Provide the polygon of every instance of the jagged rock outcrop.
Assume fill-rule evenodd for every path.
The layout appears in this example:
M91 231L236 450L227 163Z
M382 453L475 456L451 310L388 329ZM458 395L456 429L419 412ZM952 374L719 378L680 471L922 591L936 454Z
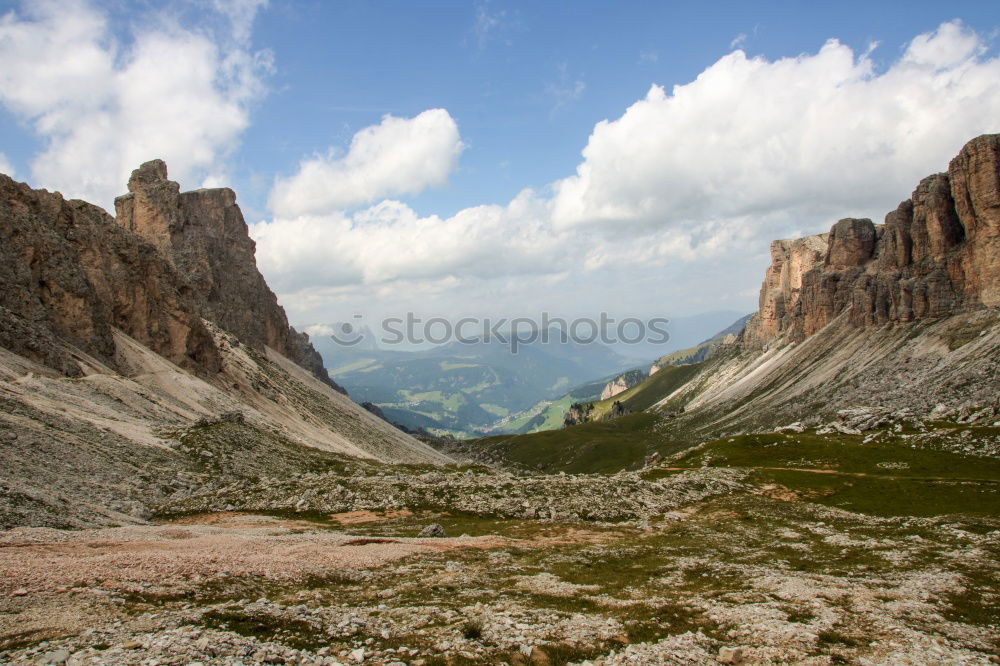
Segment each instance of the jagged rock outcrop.
M621 374L616 377L607 383L601 393L600 400L606 400L619 394L638 384L648 375L641 370L636 369Z
M594 409L593 403L573 403L567 412L564 416L564 426L570 426L588 422Z
M758 314L753 316L746 326L745 338L755 341L771 339L780 332L791 328L795 325L800 309L799 303L804 275L822 261L827 249L827 233L793 240L778 240L771 243L771 263L766 272L761 292Z
M611 409L605 417L605 419L610 420L623 416L631 412L622 402L616 400L613 404Z
M221 365L218 352L189 296L189 288L174 268L150 243L120 227L100 208L79 200L65 200L61 194L34 189L0 174L0 346L74 377L81 372L72 346L114 369L116 348L112 328L118 328L170 361L204 376L216 373Z
M977 294L983 304L989 306L1000 305L1000 166L1000 135L990 135L971 141L950 164L949 175L954 206L965 232L969 247L969 261L966 267L967 283L970 291Z
M144 233L135 233L96 206L0 178L0 525L85 526L143 521L167 495L229 484L233 479L328 468L347 459L441 465L451 459L372 415L316 376L322 366L307 338L292 332L254 265L253 249L230 191L207 191L188 198L163 178L165 171L156 165L139 170L132 188L150 192L127 203ZM171 231L178 220L183 220L182 241ZM238 308L261 308L242 319ZM162 207L173 197L178 210Z
M846 311L851 324L861 327L941 317L972 309L1000 304L1000 135L984 135L970 141L950 164L948 172L923 178L910 198L886 216L884 225L875 226L870 220L850 218L838 221L828 234L771 243L772 260L761 289L759 312L749 321L742 340L753 347L783 335L796 342L812 335Z
M130 194L116 199L117 221L95 205L29 187L0 174L0 346L73 376L81 371L69 348L74 347L115 369L113 329L118 328L170 361L203 376L211 376L220 369L220 357L202 317L232 333L242 342L261 349L267 344L337 390L306 334L295 332L255 265L254 246L232 190L225 188L180 193L177 183L167 180L166 164L156 159L134 171L129 183Z
M115 199L118 224L148 240L187 279L192 299L202 316L237 336L242 342L261 349L269 346L311 372L325 383L343 392L329 377L320 357L306 335L289 326L285 312L257 268L255 258L255 243L250 237L234 192L228 188L201 189L182 193L177 183L167 178L167 168L163 160L153 160L143 164L133 172L128 184L129 193Z

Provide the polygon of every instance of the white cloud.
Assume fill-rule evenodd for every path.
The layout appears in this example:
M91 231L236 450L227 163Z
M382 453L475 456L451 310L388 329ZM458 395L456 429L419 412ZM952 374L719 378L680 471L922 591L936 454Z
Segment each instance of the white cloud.
M705 70L691 83L675 86L670 93L656 85L618 119L596 124L575 175L556 183L554 222L559 227L593 224L634 231L695 225L784 212L811 226L828 216L883 212L907 195L920 177L943 168L966 140L982 132L997 131L1000 117L1000 59L983 59L983 44L974 33L954 22L913 40L900 59L883 72L877 72L867 54L857 58L850 48L831 39L817 53L771 61L734 51Z
M902 59L902 63L926 67L932 70L958 68L985 52L987 48L975 33L964 29L960 21L952 21L941 25L936 32L919 35L911 41Z
M449 218L419 217L403 203L387 200L352 214L330 211L334 207L383 196L408 178L384 179L394 186L342 188L331 175L349 163L368 164L354 157L316 161L319 174L302 193L321 197L329 183L338 193L310 206L321 209L307 216L289 202L273 220L253 225L261 268L275 284L294 317L320 321L322 310L363 311L378 302L382 308L486 303L498 309L617 306L675 312L750 307L773 238L826 231L837 218L853 215L881 216L907 196L921 177L942 170L968 138L1000 129L1000 59L986 57L981 39L956 21L912 40L899 59L880 72L869 58L832 39L816 53L772 61L735 51L721 58L691 82L668 90L656 85L620 117L596 124L575 174L555 183L548 197L527 189L508 205L471 207ZM372 163L410 164L405 140L381 143ZM363 136L380 134L382 125L364 131Z
M0 173L7 175L11 177L15 177L15 170L13 166L4 154L0 151Z
M304 330L312 339L329 336L334 333L334 329L332 326L325 324L313 324L305 327Z
M729 45L731 49L735 49L741 47L746 42L748 37L746 33L740 33L732 39Z
M16 115L31 122L45 146L31 163L32 177L41 185L109 207L135 165L158 156L168 161L173 179L198 182L223 171L223 157L233 149L249 121L248 106L263 93L262 77L270 68L269 53L251 53L245 46L253 16L262 3L250 1L224 4L233 34L221 35L181 26L167 13L147 17L127 42L111 32L107 15L83 0L41 0L25 4L21 12L10 11L0 19L0 102Z
M357 284L381 284L401 280L433 279L450 276L489 276L549 272L555 260L558 239L552 236L541 222L546 216L547 203L539 199L530 191L525 191L506 206L481 206L465 209L446 219L435 216L421 218L408 206L398 201L386 200L351 215L336 213L280 217L253 225L251 232L258 244L257 260L279 291L302 289L313 285L338 286Z
M445 109L430 109L412 118L402 118L386 115L378 125L369 126L355 134L346 155L338 157L331 152L326 157L316 157L303 161L295 175L277 181L270 195L269 206L277 216L292 216L319 213L348 208L386 197L418 193L428 187L444 185L455 166L463 148L457 124Z

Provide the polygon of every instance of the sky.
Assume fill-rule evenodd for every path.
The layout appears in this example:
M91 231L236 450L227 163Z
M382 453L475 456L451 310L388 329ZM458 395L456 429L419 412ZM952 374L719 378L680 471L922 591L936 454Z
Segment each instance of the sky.
M838 218L861 215L879 222L927 175L940 171L970 137L1000 130L1000 5L994 2L709 3L705 2L365 2L33 0L0 3L0 170L28 183L112 208L132 169L147 159L162 158L181 187L232 186L257 244L258 265L296 325L313 329L361 315L372 320L412 312L428 316L594 316L679 317L721 310L754 311L771 240L827 231Z

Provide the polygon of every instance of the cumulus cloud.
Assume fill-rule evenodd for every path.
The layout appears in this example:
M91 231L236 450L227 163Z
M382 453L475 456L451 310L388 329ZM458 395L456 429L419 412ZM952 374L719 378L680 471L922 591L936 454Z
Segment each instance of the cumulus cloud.
M549 272L554 262L554 239L543 224L547 203L538 199L529 189L506 206L481 206L464 209L446 220L436 216L420 217L406 204L393 200L386 200L351 215L340 213L280 217L253 225L252 233L258 244L258 261L269 277L273 276L278 289L292 291L316 285L341 286L366 283L373 284L454 276L466 277Z
M374 164L413 164L407 131L356 158L354 144L345 158L304 162L302 204L295 203L286 182L273 219L253 226L261 268L278 286L293 313L318 312L322 303L355 304L382 301L446 299L542 307L574 300L623 303L621 283L666 307L708 308L750 306L773 238L825 231L841 216L884 214L909 194L921 177L943 169L965 141L982 132L997 131L1000 114L1000 58L987 57L982 39L956 21L911 40L898 59L879 71L868 52L859 54L833 39L815 53L775 60L752 58L739 49L723 56L691 82L668 89L656 84L618 118L596 124L575 174L554 183L547 196L527 189L506 206L477 206L448 218L420 217L404 203L386 200L354 213L329 210L404 190L409 176L357 178L351 172L382 173ZM435 154L450 165L458 150L443 147ZM359 134L363 137L381 136L386 121ZM649 276L648 289L636 288L638 276ZM457 130L442 145L460 146ZM690 279L702 280L692 293Z
M302 162L296 174L277 180L268 203L277 216L295 216L349 208L383 198L417 193L429 187L444 185L455 167L463 147L456 122L445 109L429 109L412 118L402 118L386 115L378 125L369 126L355 134L347 154L338 157L332 150L326 156L310 158Z
M982 132L996 131L1000 110L1000 60L983 58L985 48L976 34L954 21L913 39L898 61L879 73L867 53L857 57L848 46L831 39L817 53L771 61L735 50L702 72L696 80L668 91L656 84L618 119L597 123L575 174L557 183L553 219L555 226L608 225L630 230L687 226L783 211L811 224L823 216L884 210L902 198L922 176L942 168L967 139Z
M107 14L83 0L36 0L0 17L0 102L19 117L30 122L44 144L31 163L32 176L38 184L109 206L135 165L157 156L166 160L175 179L199 183L223 171L223 159L234 147L249 122L249 105L264 92L263 79L270 67L270 54L248 50L249 28L262 2L251 0L216 3L228 18L229 32L222 34L185 27L167 12L143 18L126 41L111 30Z

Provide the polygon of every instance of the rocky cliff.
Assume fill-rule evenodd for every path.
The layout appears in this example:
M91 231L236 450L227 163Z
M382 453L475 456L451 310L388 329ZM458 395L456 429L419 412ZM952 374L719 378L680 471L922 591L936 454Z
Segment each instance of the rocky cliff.
M799 342L845 313L852 325L862 327L942 317L1000 303L1000 135L984 135L970 141L950 164L948 172L930 176L921 181L911 197L886 216L884 225L874 225L871 220L847 218L836 223L828 234L774 242L771 247L772 260L761 289L759 312L748 322L743 342L756 347L782 335Z
M141 166L132 177L131 194L118 200L119 221L95 206L22 184L0 174L0 530L13 525L83 526L142 521L163 500L196 492L208 493L240 479L380 463L442 464L451 460L363 409L334 388L307 338L290 329L282 309L256 269L253 246L231 190L205 190L181 195L160 161Z
M619 375L607 383L601 393L600 400L605 400L621 393L638 384L647 377L647 374L641 370L636 369L625 372Z
M181 193L177 183L167 179L167 167L161 159L145 163L133 172L128 184L129 194L116 198L117 224L149 241L186 279L188 292L200 315L235 335L243 342L259 349L269 346L307 369L325 383L343 392L329 377L320 357L306 335L289 326L285 313L257 268L255 260L255 243L250 237L234 192L228 188L203 189Z
M204 376L219 371L219 354L192 301L188 285L175 268L150 243L120 227L100 208L81 201L64 199L60 194L34 189L0 174L0 346L71 376L80 375L79 353L89 355L112 368L116 367L113 328L119 329L172 362Z

